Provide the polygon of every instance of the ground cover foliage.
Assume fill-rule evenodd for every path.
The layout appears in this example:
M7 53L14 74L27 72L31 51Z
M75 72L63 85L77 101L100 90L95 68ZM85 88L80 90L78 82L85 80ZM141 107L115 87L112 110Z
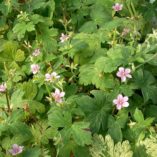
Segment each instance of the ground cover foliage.
M153 0L0 0L0 157L9 157L13 156L26 157L157 157L157 115L157 1Z

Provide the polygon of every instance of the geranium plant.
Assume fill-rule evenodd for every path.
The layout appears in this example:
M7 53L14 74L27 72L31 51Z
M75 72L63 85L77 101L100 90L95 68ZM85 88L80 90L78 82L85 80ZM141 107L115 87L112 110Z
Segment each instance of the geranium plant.
M26 157L134 157L157 157L157 152L157 70L157 17L156 13L157 1L151 0L43 0L4 0L0 2L0 97L0 157L9 157L13 156Z

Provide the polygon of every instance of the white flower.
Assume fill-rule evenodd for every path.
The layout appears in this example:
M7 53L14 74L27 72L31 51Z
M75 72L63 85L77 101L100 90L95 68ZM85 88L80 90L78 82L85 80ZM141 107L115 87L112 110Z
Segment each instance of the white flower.
M55 80L61 77L55 72L50 73L52 74L47 73L46 75L45 73L45 81L53 82Z
M37 56L39 56L41 52L40 53L40 49L35 49L33 53L31 54L36 57Z
M13 144L12 149L9 150L9 153L13 155L11 156L15 156L21 153L22 153L24 146L18 146L17 144Z
M7 87L6 88L6 83L2 83L1 85L0 83L0 92L3 92L1 93L5 92Z
M67 35L63 33L62 32L60 39L61 43L62 43L68 40L69 39L69 35Z
M60 103L62 103L63 99L62 101L63 96L64 98L65 92L61 92L59 89L55 89L55 91L56 92L52 93L52 97L54 98L55 102Z
M113 7L112 5L112 9L117 12L122 10L123 6L123 4L116 3Z
M33 74L37 74L39 72L40 68L41 67L37 64L32 64L31 66L31 70Z

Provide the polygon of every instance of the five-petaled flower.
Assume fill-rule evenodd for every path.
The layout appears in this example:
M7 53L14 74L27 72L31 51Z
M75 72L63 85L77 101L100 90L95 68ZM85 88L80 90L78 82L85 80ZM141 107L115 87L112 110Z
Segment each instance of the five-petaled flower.
M123 108L124 107L128 107L129 105L128 101L128 97L126 96L124 96L124 98L122 94L119 94L116 99L113 100L114 105L116 105L116 108L119 110Z
M45 81L52 82L61 77L55 72L50 73L52 74L47 73L46 75L45 73Z
M68 40L69 39L69 35L67 35L63 33L61 33L60 42L62 43Z
M37 74L39 72L40 68L41 67L37 64L32 64L31 66L31 70L33 74Z
M1 93L5 92L7 87L6 84L7 83L4 83L0 84L0 91Z
M16 156L18 154L22 153L24 146L18 146L17 144L13 144L12 147L13 148L9 150L9 152L12 156Z
M35 55L35 57L40 55L40 49L38 48L39 49L35 49L32 54L34 57Z
M125 82L126 80L126 78L132 78L131 74L129 73L131 73L131 69L127 68L125 69L124 67L120 67L119 70L116 75L117 75L117 77L121 78L121 82Z
M64 102L63 101L62 98L64 97L65 93L66 92L61 92L60 90L56 88L54 93L52 93L52 97L54 98L55 102L60 103Z
M116 4L112 6L112 9L117 12L122 10L123 6L123 4L116 3Z

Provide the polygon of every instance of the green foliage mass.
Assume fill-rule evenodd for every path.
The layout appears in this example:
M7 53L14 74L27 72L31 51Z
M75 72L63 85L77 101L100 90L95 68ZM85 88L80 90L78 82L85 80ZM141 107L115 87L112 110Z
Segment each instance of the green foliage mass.
M13 156L26 157L157 157L157 152L157 55L156 51L157 47L157 17L156 13L157 1L153 0L1 0L0 3L0 157L9 157ZM19 150L14 150L15 143L19 146Z

